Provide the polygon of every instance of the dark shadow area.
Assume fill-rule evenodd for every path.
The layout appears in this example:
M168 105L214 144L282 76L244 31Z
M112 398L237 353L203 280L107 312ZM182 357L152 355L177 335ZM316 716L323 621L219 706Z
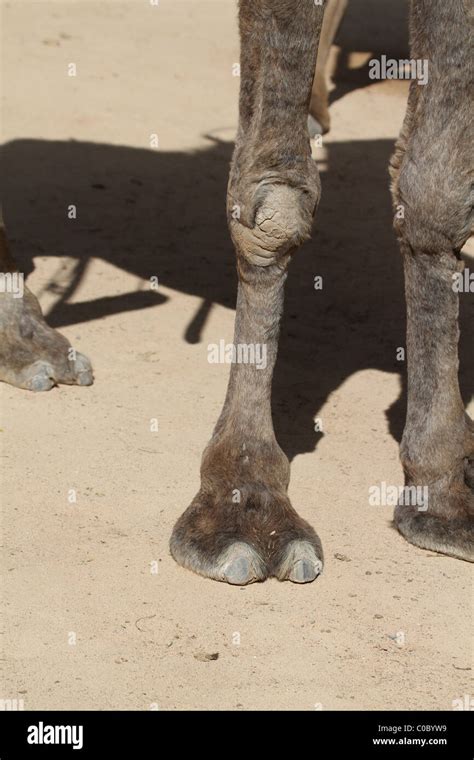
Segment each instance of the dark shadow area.
M156 305L167 299L155 291L144 290L73 304L67 302L86 273L90 257L99 257L143 279L156 275L162 285L203 299L182 338L197 344L212 303L235 306L236 278L233 252L227 230L224 205L232 144L212 141L207 149L190 153L170 153L76 142L49 142L31 140L8 143L3 152L5 214L14 253L22 271L31 272L33 256L71 256L77 261L68 287L47 319L57 327ZM278 439L290 457L313 450L321 434L314 432L314 419L328 396L354 373L369 368L405 375L405 365L397 361L396 349L406 343L402 264L393 232L387 165L393 142L382 140L328 144L328 171L322 172L323 192L313 239L294 257L287 284L286 307L274 387L274 416ZM474 358L472 350L474 295L462 294L461 301L464 326L462 378L472 382ZM403 426L405 405L404 394L387 412L392 433L399 440ZM77 220L68 220L66 209L71 203L77 206ZM323 276L323 290L314 290L314 276ZM161 327L158 313L152 315L158 341ZM466 398L473 388L464 384ZM348 419L348 434L354 434Z
M347 8L336 37L337 44L345 51L370 51L377 55L383 54L396 57L406 57L409 51L408 46L408 28L409 0L349 0Z
M374 80L369 79L369 68L367 62L356 68L349 66L350 54L361 52L369 52L373 58L378 58L382 55L399 59L409 58L408 32L409 0L357 0L350 0L334 42L340 49L337 59L336 69L332 78L335 85L329 96L329 102L333 103L352 91L374 85Z

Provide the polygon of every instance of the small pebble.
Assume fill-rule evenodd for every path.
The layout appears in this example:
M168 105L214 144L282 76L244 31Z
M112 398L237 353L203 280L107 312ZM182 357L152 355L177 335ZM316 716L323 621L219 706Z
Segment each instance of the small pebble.
M194 658L200 661L204 662L217 660L219 657L219 653L196 652L194 655Z

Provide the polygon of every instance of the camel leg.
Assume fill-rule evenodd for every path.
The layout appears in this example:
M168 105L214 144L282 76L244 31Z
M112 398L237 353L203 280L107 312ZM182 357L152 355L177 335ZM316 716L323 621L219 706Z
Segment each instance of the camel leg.
M48 326L43 317L40 306L36 298L23 283L23 279L10 252L3 223L0 219L0 380L20 388L35 391L45 391L60 383L68 384L89 385L93 382L92 369L88 358L72 349L68 340L59 333Z
M311 136L320 133L324 134L329 131L330 123L326 67L330 49L347 7L348 0L328 0L322 27L318 51L317 61L311 96L309 114L309 127Z
M474 562L474 497L472 474L474 454L474 425L465 412L458 384L458 294L456 290L456 275L464 268L459 253L472 231L473 186L472 151L473 136L470 88L474 71L466 3L456 0L413 0L411 14L412 58L429 61L428 83L423 87L412 81L406 118L392 163L395 226L404 260L407 312L408 401L407 416L401 447L401 457L408 486L427 487L427 504L399 504L395 511L395 524L407 540L418 546Z
M290 469L288 460L276 442L271 415L271 383L276 356L286 270L292 254L310 234L312 219L320 193L319 177L310 152L307 117L323 8L311 2L293 2L289 0L240 0L241 80L239 128L228 187L228 209L229 225L236 251L239 280L234 345L261 346L266 352L265 360L258 363L233 362L223 410L202 459L200 491L174 528L170 548L176 562L202 575L235 584L246 584L270 576L301 583L314 580L322 569L322 549L316 533L293 509L287 495Z

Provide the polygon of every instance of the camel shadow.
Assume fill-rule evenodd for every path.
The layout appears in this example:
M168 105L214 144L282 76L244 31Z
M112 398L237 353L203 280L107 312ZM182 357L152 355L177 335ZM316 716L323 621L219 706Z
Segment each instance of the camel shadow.
M354 90L371 87L375 82L368 77L368 66L365 62L357 67L351 59L353 53L360 55L364 51L374 58L379 58L381 54L396 58L409 58L408 30L409 0L399 0L395 3L390 0L350 0L334 41L339 49L332 78L335 85L329 95L329 102L332 104Z
M189 153L154 151L89 143L22 140L6 144L3 157L5 214L14 253L23 272L32 272L34 256L69 256L75 261L69 282L46 319L55 327L94 320L125 311L153 307L169 298L149 289L72 304L69 300L85 277L90 259L99 257L145 281L156 275L162 286L203 299L182 339L197 344L212 303L235 306L236 280L234 257L225 219L225 194L232 144L211 140L208 148ZM393 232L387 165L394 143L390 140L353 141L326 144L328 169L321 172L323 191L313 237L293 259L287 284L285 313L273 391L273 407L277 438L290 457L314 450L321 434L315 431L314 418L329 395L354 373L370 368L401 375L402 394L387 411L391 434L399 441L405 414L404 386L405 365L397 360L397 348L405 345L405 315L402 264ZM469 401L474 359L471 349L474 302L473 294L461 295L463 331L461 376L465 398ZM78 217L69 220L66 209L73 203ZM313 287L317 276L322 278L322 289ZM159 341L159 318L155 327Z

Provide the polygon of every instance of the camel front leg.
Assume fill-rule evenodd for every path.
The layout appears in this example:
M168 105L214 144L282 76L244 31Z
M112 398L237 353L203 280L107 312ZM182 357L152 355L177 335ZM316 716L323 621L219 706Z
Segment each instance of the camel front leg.
M426 86L412 82L406 120L392 161L393 191L396 213L396 229L404 259L407 312L408 399L407 416L401 447L401 457L408 487L395 512L395 523L404 537L417 546L474 562L474 424L465 412L458 381L458 278L463 269L460 252L473 229L472 116L470 94L474 68L471 51L472 32L467 15L468 5L455 0L413 0L411 7L412 58L430 65ZM409 497L415 493L414 486L419 494L418 502Z
M171 552L178 563L202 575L235 584L245 584L271 576L300 583L314 580L322 570L322 549L316 533L295 511L288 500L289 463L275 439L271 410L271 385L276 356L287 268L291 257L301 243L308 238L320 190L318 174L311 156L307 126L307 115L324 8L311 2L291 2L287 0L240 0L241 80L239 128L228 187L228 209L229 225L236 252L239 280L234 342L236 357L231 369L226 401L210 442L203 453L200 491L176 524L171 541Z

